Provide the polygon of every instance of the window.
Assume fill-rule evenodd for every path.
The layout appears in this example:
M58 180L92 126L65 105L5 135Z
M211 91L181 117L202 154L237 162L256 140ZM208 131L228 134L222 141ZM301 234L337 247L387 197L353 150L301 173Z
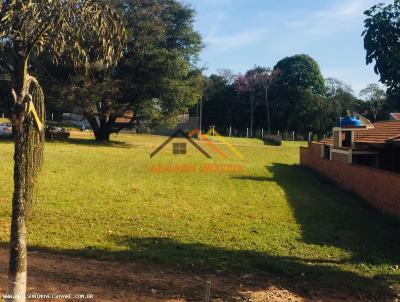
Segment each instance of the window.
M351 147L352 145L352 132L350 131L344 131L342 134L342 147Z
M173 143L173 154L176 155L185 155L186 153L186 143Z

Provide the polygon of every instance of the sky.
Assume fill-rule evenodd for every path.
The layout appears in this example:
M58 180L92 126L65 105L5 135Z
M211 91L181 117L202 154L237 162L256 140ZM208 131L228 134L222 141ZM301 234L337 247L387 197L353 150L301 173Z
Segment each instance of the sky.
M207 68L206 74L216 73L218 69L227 68L232 70L236 73L243 73L256 65L273 68L278 61L285 57L301 53L309 55L319 63L324 78L334 77L350 85L356 94L368 84L378 82L379 78L374 72L372 65L366 66L362 34L364 17L363 12L374 4L394 2L389 0L185 0L190 5L196 10L195 29L201 33L205 47L202 52L200 65Z

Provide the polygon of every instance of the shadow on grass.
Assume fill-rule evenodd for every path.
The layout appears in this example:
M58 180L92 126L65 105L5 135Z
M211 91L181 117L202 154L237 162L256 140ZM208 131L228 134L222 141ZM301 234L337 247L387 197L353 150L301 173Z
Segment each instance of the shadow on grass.
M0 143L12 143L15 141L10 137L0 137Z
M387 281L387 286L392 283L400 284L400 274L395 272L395 267L400 264L400 220L394 217L388 216L373 208L366 202L352 193L339 188L328 179L313 172L306 168L297 165L275 164L265 167L273 175L270 177L239 176L233 178L241 180L248 180L260 182L276 182L284 191L296 221L301 225L302 235L302 241L309 244L316 244L322 246L332 246L340 248L350 253L352 257L346 262L351 265L358 264L368 269L375 265L387 266L387 271L392 270L393 274L377 277L375 282L383 284ZM332 280L338 277L331 273ZM369 286L366 282L365 286Z
M303 297L330 297L368 301L393 301L396 293L389 285L398 284L400 280L392 276L380 276L376 278L368 278L349 271L344 271L338 268L336 261L320 259L316 261L293 257L272 256L261 252L242 250L230 250L198 243L189 244L180 242L167 238L134 238L123 236L113 236L109 239L115 240L121 250L114 251L91 247L74 250L51 249L36 246L29 249L59 254L90 257L102 260L134 261L139 263L150 264L149 269L154 269L154 264L170 269L179 274L179 270L184 274L215 274L219 276L223 276L238 286L232 287L228 297L241 296L239 285L244 275L253 275L253 290L266 290L266 284L272 284L279 287L283 287Z
M92 147L103 147L124 148L133 148L134 146L128 143L120 141L96 141L95 139L73 138L69 138L67 139L63 139L47 140L46 143L53 143L53 142L69 144L78 145L82 145Z
M141 238L110 235L109 240L116 243L118 250L109 250L93 246L80 249L53 249L40 246L32 246L31 249L54 253L91 257L103 260L134 261L141 263L162 265L172 269L201 274L212 273L235 276L246 274L253 274L278 286L282 286L302 296L327 296L349 298L353 301L394 301L398 292L392 287L400 285L400 275L385 269L388 273L377 274L372 279L354 271L354 265L366 266L369 270L374 265L385 265L389 267L400 264L400 220L386 216L370 207L362 200L350 193L343 191L325 179L302 167L280 164L274 164L265 168L272 173L272 177L239 176L233 178L241 180L276 182L285 192L296 219L302 230L302 241L308 244L337 247L349 252L352 258L339 261L328 259L308 259L272 255L264 252L226 249L201 243L184 243L168 238ZM237 286L228 294L233 297L241 294ZM260 290L265 289L265 282L260 282L259 286Z
M120 141L96 141L95 139L81 138L56 139L58 138L50 140L46 139L46 144L58 143L62 143L76 145L80 145L92 147L103 147L124 148L133 148L136 146L134 145ZM11 138L0 138L0 144L3 143L14 143L14 140Z

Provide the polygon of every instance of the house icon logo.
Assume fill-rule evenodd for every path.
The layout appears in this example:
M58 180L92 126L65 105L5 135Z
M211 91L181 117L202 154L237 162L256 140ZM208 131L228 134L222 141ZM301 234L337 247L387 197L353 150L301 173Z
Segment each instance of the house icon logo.
M187 134L181 129L179 129L175 132L164 142L150 154L150 158L153 158L176 138L185 138L187 142L187 143L173 143L172 153L175 155L186 155L187 153L187 144L188 142L203 155L207 158L210 159L212 158L209 153L208 153Z

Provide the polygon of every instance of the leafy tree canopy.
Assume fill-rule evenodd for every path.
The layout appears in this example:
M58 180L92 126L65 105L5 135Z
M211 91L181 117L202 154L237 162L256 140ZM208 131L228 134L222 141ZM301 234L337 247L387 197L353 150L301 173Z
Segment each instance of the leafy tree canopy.
M12 0L8 1L0 1L0 34L3 48L10 46L15 49L15 55L27 58L32 54L49 53L53 61L57 63L64 58L68 58L75 67L87 66L90 57L103 61L108 64L115 63L115 59L121 57L126 35L117 13L108 6L104 5L101 1L83 0ZM96 45L89 45L85 42L89 39Z
M399 93L400 91L400 74L399 70L400 64L400 25L399 21L400 17L400 0L395 0L393 4L386 5L384 4L378 4L373 6L364 13L367 17L364 22L365 30L363 33L364 39L364 47L366 51L366 63L371 64L375 63L374 68L375 72L380 75L380 81L388 87L390 92Z
M278 70L279 74L277 78L277 82L282 86L287 87L291 89L310 89L313 93L318 94L324 94L324 80L321 74L319 66L317 62L309 56L304 54L299 54L289 57L287 57L278 62L274 68L274 70Z

